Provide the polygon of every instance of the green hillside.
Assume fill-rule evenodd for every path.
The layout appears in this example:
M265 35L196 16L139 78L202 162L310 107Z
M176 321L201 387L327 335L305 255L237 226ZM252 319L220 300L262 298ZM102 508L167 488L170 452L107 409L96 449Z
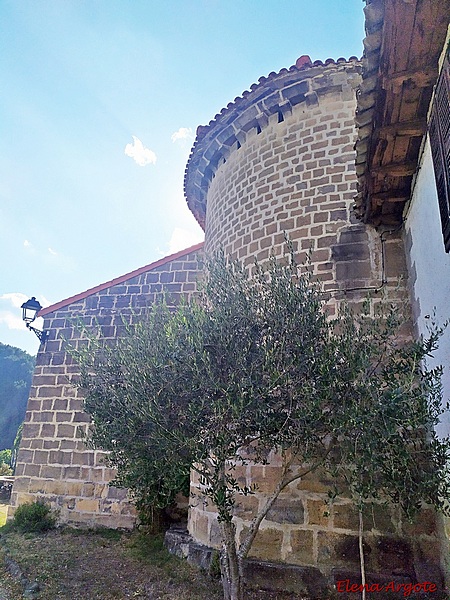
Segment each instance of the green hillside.
M0 343L0 450L10 448L12 448L14 440L18 427L24 419L31 382L35 362L35 358L18 348Z

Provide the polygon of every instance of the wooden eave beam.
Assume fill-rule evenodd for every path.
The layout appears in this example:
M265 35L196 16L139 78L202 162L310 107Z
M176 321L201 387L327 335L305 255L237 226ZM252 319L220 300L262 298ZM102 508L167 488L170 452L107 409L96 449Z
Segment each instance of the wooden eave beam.
M374 206L381 206L385 202L397 203L400 202L407 202L409 199L409 193L404 189L401 190L375 193L371 194L371 199Z
M430 66L425 68L403 71L402 72L385 75L382 80L382 88L386 90L392 89L397 94L401 89L402 85L407 81L411 80L417 87L422 88L434 85L438 74L437 66Z
M370 171L372 177L380 176L404 177L413 175L415 173L417 165L416 161L407 161L409 162L396 163L392 163L376 167L372 167Z
M426 118L407 122L400 122L379 127L375 129L374 133L380 138L386 138L399 136L420 137L426 133L427 127Z

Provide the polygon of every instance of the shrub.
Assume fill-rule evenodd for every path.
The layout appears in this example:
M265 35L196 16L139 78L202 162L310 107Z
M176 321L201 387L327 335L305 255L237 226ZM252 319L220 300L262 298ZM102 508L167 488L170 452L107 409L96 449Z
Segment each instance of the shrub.
M18 507L14 515L14 524L16 528L23 532L42 532L47 531L55 527L56 523L56 517L52 513L50 508L42 502L36 500L36 502L24 504Z
M10 466L7 463L3 462L0 461L0 476L11 476L12 474L12 470Z

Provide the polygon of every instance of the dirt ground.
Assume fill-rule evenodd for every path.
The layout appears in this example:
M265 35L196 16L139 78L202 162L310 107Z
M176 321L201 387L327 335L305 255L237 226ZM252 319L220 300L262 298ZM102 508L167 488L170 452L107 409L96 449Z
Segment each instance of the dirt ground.
M125 533L109 530L99 532L68 529L51 531L44 534L23 534L10 530L6 527L0 530L0 600L18 600L23 597L23 586L6 572L4 562L6 554L18 564L29 583L38 582L40 591L35 597L40 600L124 600L128 598L152 600L219 600L223 598L220 581L192 567L185 561L169 555L162 544L162 537L144 535L137 532ZM301 600L300 596L259 591L248 591L247 600Z

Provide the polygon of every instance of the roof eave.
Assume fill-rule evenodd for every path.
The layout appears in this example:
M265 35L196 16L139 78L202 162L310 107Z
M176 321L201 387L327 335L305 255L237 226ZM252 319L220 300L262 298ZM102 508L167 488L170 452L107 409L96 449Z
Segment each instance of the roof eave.
M358 179L358 194L355 200L355 211L358 217L364 221L376 225L401 225L403 209L410 196L413 177L417 167L421 144L427 129L427 115L438 72L438 61L446 36L450 11L450 0L438 2L422 2L418 0L411 0L407 3L394 0L366 0L366 37L364 41L363 80L359 93L356 120L358 131L358 139L356 145L356 168Z

